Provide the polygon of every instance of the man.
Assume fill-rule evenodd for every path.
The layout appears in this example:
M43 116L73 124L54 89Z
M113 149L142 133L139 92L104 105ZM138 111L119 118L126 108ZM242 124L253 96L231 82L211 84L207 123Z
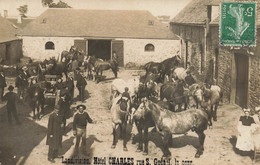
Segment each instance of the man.
M113 62L114 60L115 66L117 71L119 71L118 66L118 57L115 50L114 52L113 50L112 57Z
M7 86L5 76L3 70L4 69L0 69L0 101L2 101L4 92L4 88Z
M80 73L77 79L76 87L78 88L79 92L79 100L82 102L84 102L85 97L84 92L85 94L85 88L87 84L87 81L83 74L83 71L80 71Z
M12 124L12 115L15 119L17 124L19 124L20 123L18 119L16 105L17 100L18 102L18 97L16 93L13 92L14 87L11 84L8 88L9 92L6 93L3 97L3 101L7 101L7 106L6 104L7 109L8 119L9 124Z
M15 85L18 89L18 94L19 98L22 98L25 102L26 96L26 92L29 85L28 79L30 76L27 72L28 68L25 66L23 66L22 69L23 70L19 73L17 79L16 77L16 81Z
M68 77L66 81L66 85L68 89L68 90L71 100L70 101L70 105L73 101L74 95L74 89L75 85L74 87L74 81L72 73L70 73L69 72Z
M55 101L55 105L59 105L58 104L60 93L66 90L66 85L63 81L61 76L57 76L57 80L55 85L54 85L56 92L57 90L57 95Z
M70 99L71 101L68 91L62 91L60 94L60 99L58 104L59 106L59 115L61 116L63 124L63 133L65 136L66 132L65 130L66 124L66 118L67 120L70 116Z
M82 137L83 152L86 153L85 147L86 143L86 133L87 123L97 123L91 119L88 113L84 111L86 108L86 106L84 105L78 105L77 107L78 113L74 116L73 125L73 133L75 137L76 135L76 141L75 150L77 155L78 153L78 152L80 140Z
M62 119L58 112L60 111L58 110L57 106L56 106L53 113L50 115L48 123L48 127L47 138L46 145L49 145L48 158L49 161L53 163L55 162L54 159L54 158L58 157L58 152L62 145L62 131L61 127L63 126L62 123Z

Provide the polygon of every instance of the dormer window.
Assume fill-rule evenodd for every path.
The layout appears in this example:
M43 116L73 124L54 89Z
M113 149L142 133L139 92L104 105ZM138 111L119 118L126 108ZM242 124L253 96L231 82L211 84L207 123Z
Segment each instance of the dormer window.
M148 25L152 26L153 24L154 26L154 21L150 20L148 21Z

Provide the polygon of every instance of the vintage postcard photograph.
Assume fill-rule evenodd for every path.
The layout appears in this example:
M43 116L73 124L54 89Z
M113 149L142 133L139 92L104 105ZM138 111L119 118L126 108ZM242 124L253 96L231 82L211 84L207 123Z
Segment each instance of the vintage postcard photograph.
M260 165L260 4L260 0L0 0L0 165L175 165Z

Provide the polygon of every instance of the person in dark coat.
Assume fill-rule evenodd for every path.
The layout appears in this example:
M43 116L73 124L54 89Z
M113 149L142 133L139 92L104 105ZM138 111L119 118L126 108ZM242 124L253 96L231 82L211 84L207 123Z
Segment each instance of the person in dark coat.
M117 71L119 71L118 66L118 57L116 51L113 51L112 56L112 60L114 61L115 65Z
M96 122L92 120L87 112L85 111L86 107L85 105L78 105L77 107L78 113L74 116L73 125L73 133L75 137L76 135L76 143L75 148L76 154L78 154L78 150L81 137L82 139L82 145L84 149L84 153L86 153L85 149L86 141L86 133L87 123L96 123Z
M63 82L62 77L61 76L57 76L57 80L55 86L54 87L57 92L57 95L55 101L55 105L58 105L59 97L60 97L60 93L66 90L66 82Z
M28 69L25 65L24 67L23 65L21 74L22 80L22 88L23 92L21 93L23 93L22 97L23 95L23 99L25 102L27 95L26 97L28 86L29 86L29 82L28 79L30 78L30 74L28 73Z
M13 92L14 87L11 84L8 88L9 92L6 93L3 97L3 101L7 101L6 107L7 107L8 120L9 124L12 124L12 115L15 119L17 124L19 124L20 123L18 119L17 111L16 106L16 102L18 101L18 97L16 93Z
M70 103L72 103L74 96L74 90L75 86L74 85L74 81L72 73L70 73L69 72L68 77L66 81L66 85L68 89L69 95L70 93L70 99L71 97Z
M48 123L48 127L47 138L46 145L49 145L48 158L49 161L53 163L55 162L54 159L54 158L58 157L58 152L62 145L62 128L61 130L62 124L62 119L58 112L59 112L58 108L57 107L53 110L55 111L50 115Z
M82 102L84 102L85 97L84 92L85 94L85 88L87 84L87 81L83 74L83 71L81 71L77 79L76 87L78 88L79 92L79 100Z
M70 96L68 92L69 91L62 91L60 94L60 99L58 104L59 106L59 115L61 116L63 124L63 132L64 136L66 134L65 130L66 124L66 118L67 120L70 116Z
M4 69L0 69L0 99L2 102L4 92L4 88L7 86L5 76L3 70Z

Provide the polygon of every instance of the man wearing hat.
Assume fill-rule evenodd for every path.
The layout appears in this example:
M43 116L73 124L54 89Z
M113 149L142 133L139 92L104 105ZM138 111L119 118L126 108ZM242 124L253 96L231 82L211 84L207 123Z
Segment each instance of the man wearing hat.
M55 101L55 105L58 105L58 103L61 91L65 91L66 90L66 86L65 82L63 82L62 78L59 74L57 77L57 80L55 86L54 86L57 92L56 100Z
M78 88L79 92L79 100L82 102L84 102L85 96L85 88L87 84L87 81L83 74L85 73L82 71L81 70L79 76L78 74L76 86Z
M75 137L76 135L76 143L75 148L76 154L78 154L78 150L81 137L82 139L82 143L84 150L84 154L86 151L85 152L86 138L86 133L87 123L97 123L91 119L89 115L86 111L84 111L86 108L86 106L82 104L77 106L78 113L74 116L73 125L73 133Z
M2 67L0 70L0 100L2 101L3 96L4 92L4 88L7 86L5 77Z
M16 93L13 92L14 87L11 84L8 88L9 92L6 93L3 97L3 101L7 101L6 107L7 107L8 120L9 124L12 124L12 115L15 119L17 124L19 124L20 123L18 119L16 107L16 102L18 101L18 97Z
M58 152L62 145L62 131L61 127L63 126L62 121L62 119L60 115L59 114L59 110L57 106L56 105L54 111L50 116L48 122L48 129L47 136L46 145L49 145L48 158L49 161L53 163L55 162L54 159L54 158L58 157Z

